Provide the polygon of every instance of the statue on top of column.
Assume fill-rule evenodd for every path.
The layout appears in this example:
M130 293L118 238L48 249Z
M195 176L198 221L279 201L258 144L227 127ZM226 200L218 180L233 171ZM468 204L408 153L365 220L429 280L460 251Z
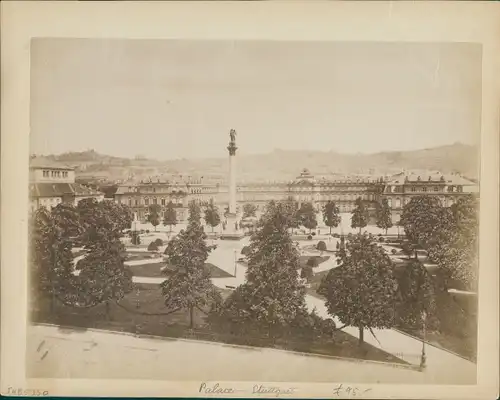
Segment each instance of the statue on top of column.
M236 131L233 129L231 129L229 134L230 136L230 140L229 144L227 148L231 156L234 156L237 148L235 140L236 140Z

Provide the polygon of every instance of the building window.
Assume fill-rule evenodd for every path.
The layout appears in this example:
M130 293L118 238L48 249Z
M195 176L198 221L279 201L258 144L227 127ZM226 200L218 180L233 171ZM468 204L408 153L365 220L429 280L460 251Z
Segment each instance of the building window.
M43 173L43 177L47 177L48 179L49 175L49 171L48 170L44 170Z
M145 198L144 202L145 200L145 205L148 206L149 204L149 198Z
M132 206L132 200L130 197L128 200L128 205L131 206Z
M411 187L411 192L415 192L416 190L416 188L415 187Z
M463 191L463 187L461 186L457 186L457 190L458 192L462 192Z
M423 192L427 192L427 187L423 187L422 190Z
M439 191L439 187L434 187L434 191L437 192Z
M139 200L137 199L135 199L135 206L138 206L139 204Z
M163 197L161 200L161 205L164 206L165 206L165 200Z
M157 202L157 198L153 198L153 204L155 204L156 206Z

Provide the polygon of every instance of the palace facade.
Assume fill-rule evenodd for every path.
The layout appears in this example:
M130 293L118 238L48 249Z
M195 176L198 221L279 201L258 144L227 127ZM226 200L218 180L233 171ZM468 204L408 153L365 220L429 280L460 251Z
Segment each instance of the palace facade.
M310 201L319 212L324 204L330 200L335 202L341 213L349 213L354 209L356 199L361 198L367 206L369 211L374 211L377 203L386 197L391 208L394 224L399 220L402 208L414 196L425 194L438 196L442 204L448 206L454 203L460 196L470 193L478 193L478 184L457 175L444 175L437 173L424 175L403 172L389 177L367 178L346 177L337 179L315 178L307 169L303 169L299 176L289 182L244 183L237 186L237 207L240 211L244 203L252 203L260 210L271 200L284 200L293 197L299 204ZM202 179L192 180L152 178L135 183L126 183L119 186L114 196L116 202L129 205L139 220L145 221L148 207L153 204L160 204L162 217L167 204L171 201L177 209L177 219L183 222L187 217L187 208L189 201L194 200L204 205L212 200L217 204L222 212L229 205L229 194L227 186L218 182L214 183Z

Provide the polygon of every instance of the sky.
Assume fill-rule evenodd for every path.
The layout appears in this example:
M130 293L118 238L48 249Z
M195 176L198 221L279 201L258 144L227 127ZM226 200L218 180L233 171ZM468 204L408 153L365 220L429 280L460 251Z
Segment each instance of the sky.
M55 154L92 149L104 154L127 157L142 156L159 159L226 157L230 129L236 129L239 153L253 154L271 152L275 149L334 151L344 153L370 153L385 151L419 149L461 142L473 144L479 142L481 105L481 47L475 44L461 43L448 44L425 43L236 41L140 40L117 39L42 39L31 40L31 152L37 154Z

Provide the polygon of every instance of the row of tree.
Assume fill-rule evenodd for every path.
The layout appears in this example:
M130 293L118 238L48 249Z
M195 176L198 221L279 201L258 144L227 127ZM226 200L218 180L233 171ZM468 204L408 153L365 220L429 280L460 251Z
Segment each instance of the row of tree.
M406 236L409 242L410 250L415 251L420 248L426 250L430 260L438 265L445 279L445 285L451 280L462 285L467 289L476 290L477 283L478 245L478 200L472 195L465 195L450 207L444 207L434 196L422 196L414 197L403 209L400 223L404 228Z
M301 226L311 231L317 227L317 212L311 202L303 202L300 207L296 201L289 197L287 201L293 210L293 214L290 226L291 229L297 229ZM333 201L327 201L322 208L323 220L326 226L330 228L330 235L332 229L339 226L341 222L341 218L339 209ZM356 206L352 213L351 222L351 227L361 229L367 226L369 220L369 216L367 208L364 202L359 197L356 201ZM376 214L377 226L386 231L393 226L392 221L390 208L386 199L382 199L381 203L377 203ZM221 215L219 209L211 198L204 210L204 217L205 223L213 229L221 223ZM170 201L166 207L164 214L163 223L164 226L170 226L170 230L178 223L176 211L174 204ZM148 206L147 219L155 228L160 224L161 218L161 207L157 204ZM248 203L243 206L243 220L256 216L257 208L254 204Z

